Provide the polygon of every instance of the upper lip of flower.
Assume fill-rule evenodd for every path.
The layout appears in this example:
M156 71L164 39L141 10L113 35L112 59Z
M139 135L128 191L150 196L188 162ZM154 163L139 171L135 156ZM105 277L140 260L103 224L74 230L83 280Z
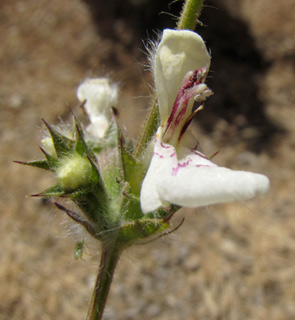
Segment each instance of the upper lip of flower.
M152 62L152 68L158 100L162 125L164 121L166 121L170 114L175 100L184 78L188 72L192 72L197 69L199 70L203 68L209 69L211 59L203 40L199 35L194 32L186 30L175 30L165 29L162 38L151 60Z
M213 93L204 82L210 65L210 58L203 41L199 36L190 31L176 31L166 30L155 54L153 67L161 121L161 125L158 129L154 145L154 150L150 165L142 184L140 198L142 211L146 214L170 203L182 206L195 207L217 203L249 199L259 194L263 194L268 190L269 184L268 178L262 175L243 171L235 171L217 166L197 150L198 144L195 138L190 135L187 129L193 117L202 107L204 100ZM194 100L200 105L193 111Z
M203 40L199 35L191 31L185 30L172 30L166 29L163 33L162 39L158 46L152 61L152 66L159 106L161 122L161 126L163 127L161 139L166 143L172 144L176 147L182 138L197 111L202 109L202 103L213 92L204 84L209 68L211 59ZM196 110L193 110L195 100L199 104Z
M86 130L91 136L99 138L103 138L104 135L110 124L111 114L110 110L112 106L116 106L118 98L118 86L114 83L112 84L108 78L96 78L92 79L87 79L82 83L80 85L77 90L77 96L80 102L84 104L84 109L89 117L90 123Z

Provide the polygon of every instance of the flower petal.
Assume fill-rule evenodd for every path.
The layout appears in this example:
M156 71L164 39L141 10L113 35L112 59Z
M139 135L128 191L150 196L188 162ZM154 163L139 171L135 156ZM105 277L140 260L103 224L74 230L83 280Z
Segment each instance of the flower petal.
M156 137L152 158L149 167L148 171L144 179L142 184L140 196L140 200L141 206L143 213L151 212L156 210L162 206L165 206L165 204L160 198L158 193L157 186L162 179L171 174L171 168L176 164L175 157L176 152L174 147L170 145L162 143L159 138L161 135L162 128L160 127L157 132Z
M189 166L180 170L176 176L168 175L159 181L157 185L158 196L163 201L167 201L181 206L192 207L206 206L206 205L229 202L244 200L252 198L258 195L262 195L266 193L269 187L269 180L266 176L249 172L241 171L235 171L221 167L210 167L203 166L197 167Z
M166 121L171 111L177 94L185 75L190 71L203 68L204 66L208 71L210 64L210 57L203 40L197 33L186 30L174 30L166 29L163 33L162 39L156 51L153 68L154 68L154 72L155 84L159 102L161 119L162 123Z
M153 154L148 171L142 184L140 198L141 206L143 213L154 211L161 207L173 202L163 198L159 192L159 187L168 177L177 177L179 173L186 167L205 166L216 166L201 153L196 150L189 149L189 148L180 146L177 151L172 145L163 143L161 139L163 129L161 126L157 131ZM181 192L180 187L175 186L176 191ZM192 141L184 141L188 143ZM189 138L193 138L190 135Z
M223 167L219 167L208 159L200 152L196 148L192 149L180 144L177 150L171 145L165 144L160 140L162 128L159 128L157 134L158 137L155 142L154 153L147 173L142 185L140 200L143 213L151 212L170 203L182 206L191 207L198 207L213 204L237 201L249 199L266 193L269 187L269 180L266 176L254 173L242 171L234 171Z
M86 131L90 136L92 138L103 138L106 132L109 127L109 121L106 116L102 115L95 117L93 117L91 123L86 127Z
M109 109L117 104L118 92L117 85L111 84L108 78L97 78L93 79L87 79L82 83L80 85L77 90L77 96L80 102L86 101L85 106L84 106L87 113L91 122L93 122L96 118L105 113L105 111Z

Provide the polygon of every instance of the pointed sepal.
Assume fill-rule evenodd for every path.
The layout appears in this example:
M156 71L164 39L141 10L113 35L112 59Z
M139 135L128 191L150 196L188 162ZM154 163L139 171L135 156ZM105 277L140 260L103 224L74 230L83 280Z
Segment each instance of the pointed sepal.
M119 229L118 236L118 243L121 243L122 247L124 245L127 247L131 245L139 242L143 240L143 239L147 239L157 234L160 234L171 227L169 220L161 219L143 219L139 220L136 220L126 223Z
M69 154L73 150L74 146L74 140L68 138L63 135L56 130L51 126L43 119L43 121L49 132L53 142L56 153L58 157L62 157Z
M98 157L99 161L99 167L103 169L101 169L101 175L105 185L107 192L112 199L116 199L121 195L122 184L120 183L124 181L122 159L120 141L122 135L120 131L119 127L114 117L113 117L112 121L108 130L106 134L106 144L104 148L100 153Z
M138 160L131 154L130 154L124 146L122 146L122 154L123 162L122 160L123 165L124 179L129 184L131 193L136 196L139 197L141 185L145 172L144 174L142 162Z
M58 159L51 155L42 148L40 148L42 152L46 158L50 166L51 170L55 170L58 166Z
M116 217L110 215L110 201L109 196L105 188L103 180L97 167L93 161L89 157L88 159L91 165L91 174L89 178L90 184L86 187L81 189L76 192L69 195L69 198L77 204L80 209L84 212L88 219L94 223L99 233L100 232L106 230L116 221Z
M46 160L34 160L32 161L13 161L16 163L29 166L35 167L46 170L52 170L50 163Z
M82 156L86 156L90 157L93 161L96 161L95 155L94 154L90 148L88 146L84 139L84 136L82 128L76 117L74 115L74 132L75 140L74 151L78 153L78 154Z
M97 232L95 228L87 221L77 213L73 211L68 209L60 204L56 202L54 202L55 206L60 210L63 211L73 220L84 227L87 231L87 232L91 234L92 236L97 237Z
M46 198L57 197L64 197L68 195L68 193L63 190L58 184L47 189L40 193L31 195L31 197L42 197Z

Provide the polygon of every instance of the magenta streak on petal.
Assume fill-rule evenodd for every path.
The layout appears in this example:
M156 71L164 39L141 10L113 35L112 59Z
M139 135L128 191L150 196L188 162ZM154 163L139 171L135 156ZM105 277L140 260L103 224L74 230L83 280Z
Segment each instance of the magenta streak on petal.
M170 156L170 157L174 157L176 153L177 152L173 152Z
M172 168L172 176L176 176L178 172L179 169L182 168L187 167L192 160L190 157L187 161L181 164L182 163L178 163L176 168Z
M156 152L154 152L153 155L155 155L162 159L163 157L164 159L164 156Z
M198 168L201 167L205 167L212 168L212 166L208 165L196 165L194 166Z
M161 141L161 145L160 143L161 147L168 149L172 147L170 145L166 145L166 147Z

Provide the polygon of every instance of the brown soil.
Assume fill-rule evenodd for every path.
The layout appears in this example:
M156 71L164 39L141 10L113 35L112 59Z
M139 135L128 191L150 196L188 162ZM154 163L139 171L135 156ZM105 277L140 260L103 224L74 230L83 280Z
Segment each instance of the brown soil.
M123 256L115 277L104 319L141 319L172 320L217 319L290 320L295 318L295 106L295 28L294 23L295 1L244 0L208 1L201 18L203 26L198 28L212 52L212 72L209 84L215 93L195 123L196 131L204 150L209 154L222 150L214 160L220 165L263 173L271 179L271 188L267 198L249 202L180 211L175 223L185 216L185 223L177 232L149 245L130 249ZM65 319L85 319L99 257L99 246L88 239L83 260L75 261L73 255L74 244L84 236L63 214L44 201L24 197L43 190L52 183L53 177L35 169L14 164L11 160L27 160L41 158L38 146L42 133L41 117L54 124L70 120L68 105L82 118L75 95L76 86L86 77L109 75L112 79L121 83L120 120L133 138L138 134L149 102L151 75L145 71L146 58L141 39L154 34L152 30L174 25L173 19L167 15L156 15L161 11L176 13L180 4L168 5L169 1L131 1L25 0L1 1L0 26L1 96L0 151L1 170L0 189L1 200L0 233L1 250L0 255L0 320Z

